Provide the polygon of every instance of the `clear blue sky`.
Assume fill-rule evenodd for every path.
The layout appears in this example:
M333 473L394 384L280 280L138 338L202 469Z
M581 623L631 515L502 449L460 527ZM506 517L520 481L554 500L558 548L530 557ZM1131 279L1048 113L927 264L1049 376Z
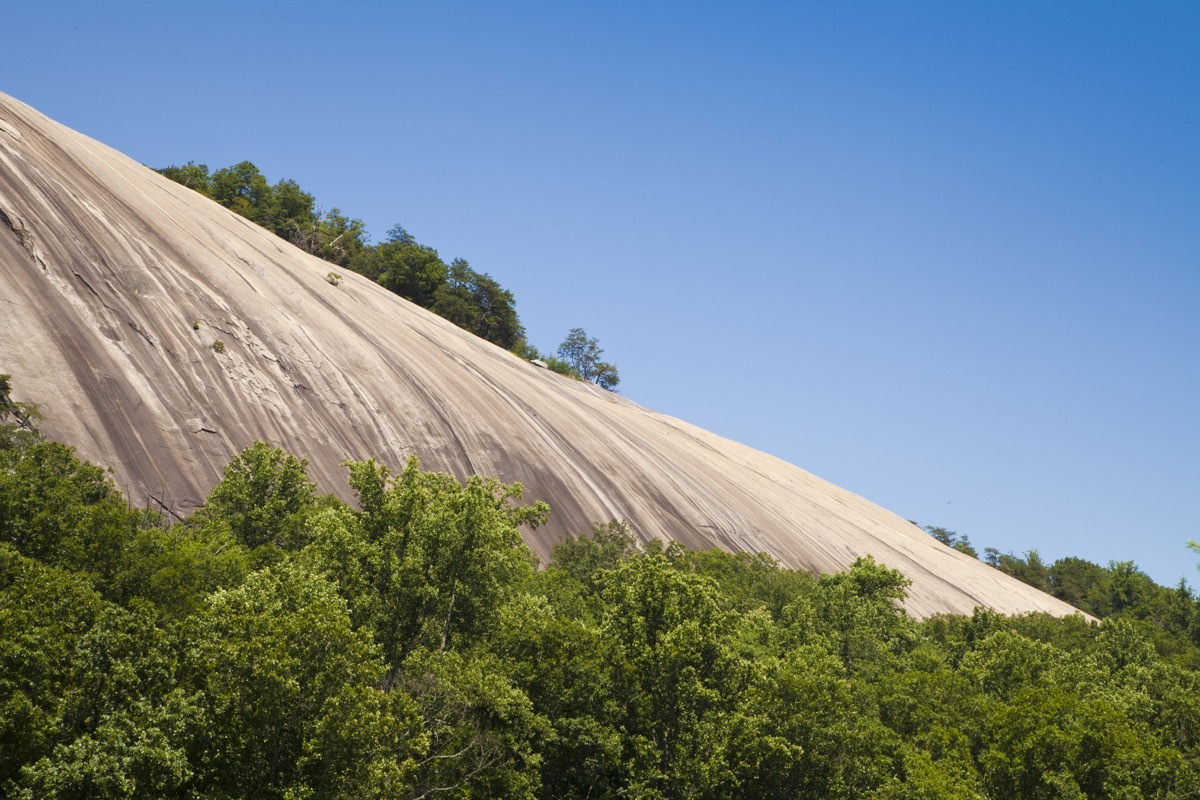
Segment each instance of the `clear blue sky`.
M215 168L250 159L271 179L294 178L323 204L363 219L377 240L397 221L448 259L462 256L512 290L532 342L551 351L575 325L600 338L629 398L783 458L921 523L954 528L981 548L1135 562L1160 582L1200 581L1184 541L1200 534L1200 3L1019 2L967 3L758 2L106 3L41 0L5 8L0 89L153 167L195 160Z

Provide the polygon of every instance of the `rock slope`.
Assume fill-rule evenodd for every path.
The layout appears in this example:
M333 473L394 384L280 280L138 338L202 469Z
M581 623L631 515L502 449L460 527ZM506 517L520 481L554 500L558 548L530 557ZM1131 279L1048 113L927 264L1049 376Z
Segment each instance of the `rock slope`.
M913 580L907 610L919 616L986 606L1007 612L1073 613L1073 609L937 542L906 520L789 464L584 383L564 378L521 360L351 273L336 287L325 279L331 267L187 189L0 93L0 371L12 373L19 398L40 404L49 434L77 445L81 456L108 466L134 503L151 503L183 516L201 503L233 453L259 438L309 459L311 474L322 489L350 498L342 461L373 456L396 467L415 452L424 466L460 475L485 474L524 484L527 499L545 499L552 507L551 523L527 534L528 544L543 558L560 537L612 518L628 519L640 536L670 538L691 546L768 552L789 566L825 571L840 569L867 553Z

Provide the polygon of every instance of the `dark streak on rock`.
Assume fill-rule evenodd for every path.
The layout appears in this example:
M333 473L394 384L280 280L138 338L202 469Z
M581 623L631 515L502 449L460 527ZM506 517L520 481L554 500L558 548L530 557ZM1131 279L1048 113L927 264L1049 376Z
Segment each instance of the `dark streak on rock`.
M80 280L87 289L96 297L100 300L100 295L83 276L78 272L73 272L73 275Z
M157 346L155 341L151 335L137 322L132 320L127 323L133 330L139 334L152 346Z

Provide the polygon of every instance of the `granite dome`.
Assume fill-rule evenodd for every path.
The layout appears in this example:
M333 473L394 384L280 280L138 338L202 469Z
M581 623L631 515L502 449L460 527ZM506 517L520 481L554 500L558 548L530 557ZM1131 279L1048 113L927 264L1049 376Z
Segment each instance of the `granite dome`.
M913 582L906 608L918 617L985 606L1005 612L1073 613L1075 609L934 540L909 521L792 465L587 384L540 369L351 273L337 286L325 279L331 267L188 189L0 93L0 371L12 373L18 398L40 404L48 434L77 446L80 456L113 468L115 480L136 504L151 503L183 516L202 502L233 453L261 438L306 458L319 488L351 499L342 462L371 456L397 467L414 452L428 468L522 482L527 497L551 504L551 522L527 534L527 543L544 558L558 539L614 517L628 520L640 537L667 537L689 546L768 552L792 568L839 570L866 553L906 574Z

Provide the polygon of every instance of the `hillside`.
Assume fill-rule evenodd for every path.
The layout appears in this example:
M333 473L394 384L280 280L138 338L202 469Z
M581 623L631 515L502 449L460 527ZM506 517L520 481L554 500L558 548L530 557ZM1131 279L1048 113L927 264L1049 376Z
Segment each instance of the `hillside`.
M787 566L820 571L843 569L865 553L913 580L906 608L917 617L987 606L1010 614L1038 610L1067 615L1072 608L934 540L910 522L789 464L586 384L542 370L351 273L336 286L326 279L330 266L113 150L0 93L0 370L12 373L19 398L40 404L48 433L78 446L81 456L110 466L133 503L158 505L182 517L201 503L234 453L263 438L307 459L318 486L350 500L343 461L373 457L397 467L415 452L425 468L522 482L527 497L551 504L551 521L525 537L543 559L559 539L611 518L627 519L640 537L674 539L690 547L769 552Z

